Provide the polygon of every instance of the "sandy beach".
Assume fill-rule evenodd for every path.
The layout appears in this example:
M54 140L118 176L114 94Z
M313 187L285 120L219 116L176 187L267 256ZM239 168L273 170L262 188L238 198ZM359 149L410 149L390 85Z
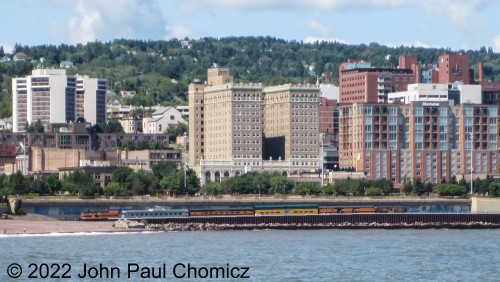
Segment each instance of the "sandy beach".
M49 217L34 215L27 215L25 216L11 216L10 219L0 219L0 234L37 234L60 233L92 232L118 232L135 231L130 229L119 229L113 227L113 221L96 221L92 222L76 221L68 221L56 220Z

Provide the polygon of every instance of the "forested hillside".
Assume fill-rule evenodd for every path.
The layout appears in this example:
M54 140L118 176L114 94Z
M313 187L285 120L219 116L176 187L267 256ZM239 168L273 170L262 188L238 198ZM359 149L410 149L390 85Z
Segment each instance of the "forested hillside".
M318 78L325 82L338 83L338 66L348 58L363 59L378 67L396 67L399 55L416 55L423 65L436 64L438 56L445 53L463 53L469 55L471 66L477 75L477 64L481 59L484 63L485 77L489 80L500 80L500 54L484 47L473 51L408 47L389 48L376 43L356 45L323 42L312 44L278 39L271 37L230 37L221 39L205 38L194 40L185 39L181 45L181 40L174 39L166 41L147 41L120 39L109 42L93 42L86 44L70 45L62 44L58 46L51 45L27 46L15 45L15 52L23 51L28 57L27 62L0 62L0 71L1 94L0 101L0 117L11 116L11 77L28 75L34 67L58 67L61 61L70 61L75 65L67 73L81 74L108 79L111 90L117 93L121 90L135 90L139 94L125 102L132 104L148 106L159 103L170 104L181 104L186 102L187 85L194 79L206 80L206 69L212 66L229 67L237 82L261 82L265 85L288 83L315 83ZM0 48L0 59L4 56L4 50ZM389 60L384 59L390 54ZM43 56L43 66L40 61Z

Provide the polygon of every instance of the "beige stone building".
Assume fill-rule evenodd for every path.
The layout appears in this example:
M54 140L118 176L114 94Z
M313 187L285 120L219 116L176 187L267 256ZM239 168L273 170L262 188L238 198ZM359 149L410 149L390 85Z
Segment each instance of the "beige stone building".
M206 83L196 81L189 86L189 145L189 166L199 173L203 184L209 181L220 181L225 178L252 171L277 171L283 174L301 178L304 174L316 172L319 168L319 121L318 117L319 87L314 85L283 85L264 88L261 83L234 83L227 68L213 68L208 70L208 78Z
M127 166L137 171L142 170L151 171L152 167L156 164L166 161L170 161L175 163L180 166L181 162L181 150L166 149L168 150L144 150L130 151L126 150L120 152L119 165L122 166Z
M40 147L29 147L30 154L29 163L29 172L35 174L51 174L58 173L60 168L71 167L78 167L82 162L89 161L95 162L96 161L103 161L107 160L107 155L100 151L93 151L78 149L64 149Z
M314 170L319 167L319 112L318 108L319 104L319 92L317 86L307 85L281 85L279 86L266 87L264 90L263 113L264 119L264 159L269 160L276 159L289 160L294 171L300 171L302 167Z

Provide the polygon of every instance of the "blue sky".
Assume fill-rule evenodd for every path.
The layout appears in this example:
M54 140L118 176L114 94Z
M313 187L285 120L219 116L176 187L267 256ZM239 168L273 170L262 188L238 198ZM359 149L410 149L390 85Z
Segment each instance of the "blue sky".
M97 40L109 41L115 38L166 40L173 38L188 38L240 36L272 36L283 39L310 42L317 40L337 41L349 44L368 44L372 42L390 46L448 47L453 50L466 49L477 49L483 46L492 47L496 52L500 52L500 1L495 0L222 0L18 0L2 2L0 43L6 52L11 52L15 43L26 45L58 44L62 43L73 44Z

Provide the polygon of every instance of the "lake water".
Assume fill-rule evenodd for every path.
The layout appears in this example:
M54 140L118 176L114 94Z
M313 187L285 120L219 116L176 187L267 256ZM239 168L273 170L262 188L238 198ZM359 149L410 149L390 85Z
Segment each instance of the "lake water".
M439 229L417 230L333 230L278 231L274 230L201 232L164 232L93 234L0 236L0 281L103 281L235 281L239 280L248 281L500 281L500 229L488 230L453 230ZM19 275L19 269L7 267L16 262L23 270L18 279L10 279L7 272ZM45 279L41 277L54 274L59 265L59 270L55 275L62 276L65 271L67 279ZM211 267L218 278L198 278L208 275ZM87 277L79 278L86 264ZM231 277L248 276L248 279L233 279ZM28 279L30 273L38 278Z

